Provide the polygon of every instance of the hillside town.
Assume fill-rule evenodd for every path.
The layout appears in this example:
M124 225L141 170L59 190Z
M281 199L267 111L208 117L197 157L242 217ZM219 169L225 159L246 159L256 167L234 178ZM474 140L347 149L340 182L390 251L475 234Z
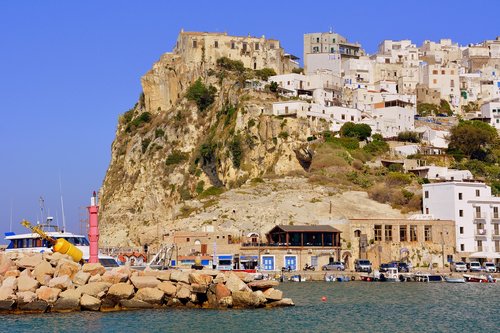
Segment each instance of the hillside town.
M320 124L336 134L348 123L367 125L377 135L390 144L390 157L372 162L375 166L391 167L426 180L421 187L423 195L422 211L405 219L380 219L360 218L334 221L321 221L312 225L277 225L265 234L258 230L246 230L236 234L209 224L198 230L173 230L162 235L161 243L176 246L170 255L173 265L189 266L195 263L227 269L245 269L258 267L265 271L275 271L285 267L298 271L306 266L318 269L332 262L342 261L347 269L353 269L357 259L369 259L375 266L390 261L405 261L416 267L448 268L455 261L499 262L500 256L500 198L493 195L491 187L474 177L470 170L449 168L438 161L446 158L451 128L463 120L481 121L500 131L500 37L475 44L461 46L449 39L436 41L425 40L419 47L410 40L383 40L376 53L370 55L360 45L333 31L304 34L303 69L299 63L299 57L285 52L278 40L261 37L237 37L223 33L181 32L173 52L165 54L155 68L142 78L146 110L158 111L176 105L183 85L158 84L159 73L164 73L159 63L176 64L183 60L195 76L209 72L224 61L240 61L245 68L270 73L264 77L247 79L243 86L250 91L272 90L279 98L271 104L255 105L251 111L284 119L303 119L311 130ZM436 164L414 156L435 156ZM417 139L406 142L401 139L406 133ZM168 77L178 74L164 66Z

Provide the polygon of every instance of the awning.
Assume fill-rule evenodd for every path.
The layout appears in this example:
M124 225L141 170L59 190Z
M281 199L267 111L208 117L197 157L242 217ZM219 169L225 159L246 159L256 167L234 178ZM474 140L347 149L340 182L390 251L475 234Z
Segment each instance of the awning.
M500 253L496 252L487 252L481 251L483 252L476 252L469 255L470 258L480 258L495 259L499 259L500 257Z
M245 256L240 256L240 262L257 261L258 261L258 257L257 255L253 256L251 255L247 255Z
M219 255L218 258L220 260L232 260L233 258L233 256L231 255Z

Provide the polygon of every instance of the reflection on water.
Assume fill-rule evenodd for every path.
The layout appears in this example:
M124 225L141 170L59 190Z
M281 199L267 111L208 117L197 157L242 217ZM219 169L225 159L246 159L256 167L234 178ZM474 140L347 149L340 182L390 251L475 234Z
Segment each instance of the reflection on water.
M246 310L163 309L105 313L87 312L64 314L20 315L1 315L0 332L112 332L328 332L441 332L445 331L458 332L498 331L500 284L392 283L368 283L356 281L347 283L326 283L322 282L290 283L281 284L279 288L284 291L285 297L292 297L297 306L290 308ZM322 301L324 295L328 300Z

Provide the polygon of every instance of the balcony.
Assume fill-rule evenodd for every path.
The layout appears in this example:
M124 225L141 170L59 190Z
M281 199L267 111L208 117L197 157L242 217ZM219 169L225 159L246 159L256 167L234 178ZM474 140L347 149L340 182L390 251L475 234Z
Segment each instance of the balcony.
M474 235L476 239L484 239L485 241L487 233L486 229L475 229L474 231Z
M500 214L498 213L493 213L491 217L491 223L494 224L500 224Z

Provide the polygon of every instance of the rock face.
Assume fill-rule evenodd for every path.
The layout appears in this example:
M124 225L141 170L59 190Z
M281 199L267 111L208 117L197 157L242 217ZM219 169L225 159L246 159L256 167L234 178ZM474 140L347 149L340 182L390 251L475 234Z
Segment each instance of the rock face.
M233 308L251 308L269 306L288 306L294 303L282 297L282 292L274 288L278 283L266 281L243 282L252 280L251 276L245 274L225 273L209 270L197 271L193 270L149 271L142 272L120 267L100 275L100 266L87 266L85 273L79 264L69 263L66 256L43 255L42 262L35 263L32 258L23 261L25 266L29 262L34 265L33 271L23 267L18 275L11 273L5 278L6 273L16 270L7 270L0 277L0 311L21 311L33 313L46 312L67 312L84 310L95 311L114 311L122 309L155 308L164 307ZM10 266L17 266L17 260L23 259L22 255L13 259ZM102 281L93 282L92 280L106 278L107 281L113 281L117 283ZM40 284L36 278L43 278L46 284Z

